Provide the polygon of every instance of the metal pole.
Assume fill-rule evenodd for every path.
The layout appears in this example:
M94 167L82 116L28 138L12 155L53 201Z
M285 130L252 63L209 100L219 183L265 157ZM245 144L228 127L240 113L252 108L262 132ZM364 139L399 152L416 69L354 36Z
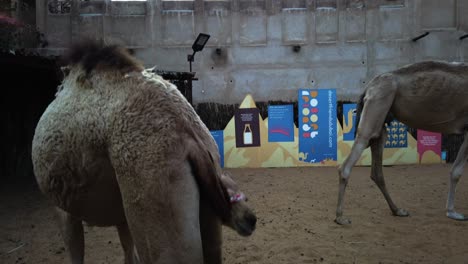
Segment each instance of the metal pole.
M192 63L194 60L194 56L196 52L195 50L193 53L193 54L190 55L190 53L187 57L187 58L189 62L190 72L192 72Z

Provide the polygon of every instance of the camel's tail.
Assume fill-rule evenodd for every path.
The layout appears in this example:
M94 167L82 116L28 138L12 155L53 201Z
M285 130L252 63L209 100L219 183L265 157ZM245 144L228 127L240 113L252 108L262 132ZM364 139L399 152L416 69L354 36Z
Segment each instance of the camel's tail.
M221 167L213 155L200 140L197 143L197 138L193 138L192 144L188 144L188 158L190 163L196 180L199 187L201 197L205 197L213 207L217 215L225 222L231 218L231 206L229 195L225 186L221 182Z

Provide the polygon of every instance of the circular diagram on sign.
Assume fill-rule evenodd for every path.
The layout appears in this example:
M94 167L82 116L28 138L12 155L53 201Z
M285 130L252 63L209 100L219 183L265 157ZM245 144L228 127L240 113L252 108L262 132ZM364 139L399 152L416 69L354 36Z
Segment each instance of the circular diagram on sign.
M313 122L317 122L318 120L318 116L314 114L312 116L311 114L310 120Z
M313 108L314 107L318 105L318 100L317 99L314 99L310 100L310 104Z

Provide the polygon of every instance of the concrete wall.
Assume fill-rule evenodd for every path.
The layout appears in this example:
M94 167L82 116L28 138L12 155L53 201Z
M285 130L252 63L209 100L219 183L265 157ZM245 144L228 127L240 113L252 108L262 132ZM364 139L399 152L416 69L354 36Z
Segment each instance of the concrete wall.
M50 45L41 52L45 54L61 54L68 45L84 36L92 36L103 39L109 43L121 43L134 49L136 56L143 60L148 68L155 65L160 69L178 71L189 71L187 55L192 53L191 46L200 31L212 35L204 50L196 54L193 69L200 81L194 82L193 95L194 103L214 102L224 104L240 103L247 93L251 93L257 101L281 100L286 101L296 101L298 88L338 88L338 100L355 100L365 84L375 75L412 62L430 59L438 59L452 61L464 61L468 56L468 39L458 40L468 29L468 0L234 0L212 0L174 1L152 0L135 2L109 1L73 1L57 0L62 3L70 2L71 7L62 14L50 13L48 1L36 0L37 25L46 35ZM410 39L430 31L428 36L414 42Z

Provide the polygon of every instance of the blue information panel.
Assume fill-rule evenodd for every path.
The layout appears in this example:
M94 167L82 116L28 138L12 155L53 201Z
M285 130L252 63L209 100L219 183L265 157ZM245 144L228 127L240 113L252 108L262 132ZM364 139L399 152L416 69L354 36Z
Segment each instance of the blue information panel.
M385 146L385 148L405 148L408 146L407 139L407 126L404 124L396 120L393 120L390 124L386 126L387 133L388 135L387 140Z
M214 139L218 146L218 149L220 157L221 167L224 168L224 137L223 130L218 130L214 131L210 131Z
M336 126L337 122L336 115L336 89L299 89L298 107L299 129L299 160L310 163L319 163L328 160L337 161L337 130Z
M268 105L268 142L294 142L294 130L293 109L293 105L292 104L288 105Z
M343 104L343 140L346 141L353 141L355 137L355 133L356 125L355 127L356 119L356 104Z

